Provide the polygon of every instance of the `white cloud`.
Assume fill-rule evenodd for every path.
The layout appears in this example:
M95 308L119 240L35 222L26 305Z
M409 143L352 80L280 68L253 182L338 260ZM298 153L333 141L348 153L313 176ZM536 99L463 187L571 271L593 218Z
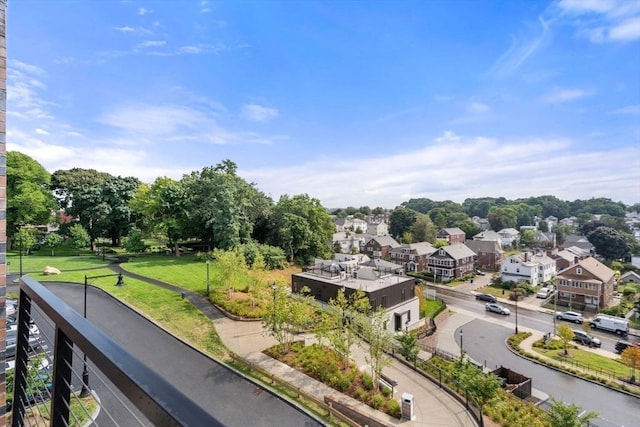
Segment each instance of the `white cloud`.
M636 0L561 0L557 5L562 14L569 18L578 29L578 33L585 36L595 43L614 42L627 42L640 39L640 1Z
M640 104L634 104L636 105L631 105L620 108L611 112L611 114L623 114L640 115Z
M41 135L48 135L51 134L47 131L43 129L39 128L38 127L35 131L36 134Z
M549 103L562 103L576 100L584 97L590 95L590 92L583 90L579 89L567 88L557 88L542 97L542 101Z
M150 47L157 47L166 45L167 42L162 40L148 40L140 43L135 46L143 48Z
M490 111L491 109L489 106L483 103L477 102L473 102L469 105L469 109L473 112L478 113L482 113Z
M137 13L139 16L143 16L151 13L154 11L147 9L143 8L139 8Z
M255 104L247 104L242 107L242 116L247 119L256 122L266 122L272 119L278 115L278 110L274 108L266 107Z
M342 161L327 157L289 167L238 171L244 178L257 183L258 188L276 199L283 194L308 194L319 199L325 207L337 207L366 205L392 208L411 198L427 197L436 200L452 200L460 202L469 197L503 196L512 199L536 195L551 194L568 201L579 198L606 197L631 203L636 195L628 194L629 183L640 182L640 168L628 159L640 159L640 146L596 152L576 149L570 140L535 137L517 140L502 140L480 137L461 137L450 131L435 139L438 144L427 144L424 148L399 154ZM391 165L402 165L402 168L393 167L393 173L371 174L371 171L388 171ZM345 191L344 182L349 182L349 190ZM611 164L623 165L612 170ZM577 169L567 165L581 165Z
M112 28L123 33L133 33L138 31L134 28L129 26L123 26L119 27L114 27Z

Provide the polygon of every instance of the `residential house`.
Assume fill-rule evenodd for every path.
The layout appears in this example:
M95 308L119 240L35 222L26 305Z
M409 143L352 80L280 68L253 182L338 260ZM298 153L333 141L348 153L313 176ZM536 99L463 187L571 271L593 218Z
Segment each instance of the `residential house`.
M343 232L352 231L356 232L359 230L360 233L367 233L367 222L361 219L352 217L347 217L345 218L338 218L334 219L334 223L336 227L336 232Z
M367 227L366 231L368 235L369 234L376 236L382 236L387 235L389 234L388 225L386 222L371 222L367 223Z
M557 270L555 260L542 252L534 254L530 252L525 252L511 256L503 262L501 270L501 276L503 281L521 282L527 281L533 286L551 281L556 275Z
M352 253L356 253L360 252L361 245L364 244L365 240L364 236L360 235L350 232L339 232L333 234L332 241L332 245L335 251L347 254Z
M389 259L390 251L391 249L399 247L400 245L397 241L387 234L386 236L375 236L366 242L362 251L364 253L368 255L372 258L378 258Z
M490 223L487 218L481 218L477 216L475 216L471 218L473 223L477 226L482 230L484 231L492 229Z
M352 218L351 221L352 226L352 230L356 233L360 234L363 233L368 233L367 228L367 222L361 219L357 218Z
M552 258L555 262L557 271L561 271L570 266L576 263L581 258L575 254L577 253L567 249L559 250L555 249L548 252L548 256Z
M444 246L439 248L429 256L427 260L428 263L427 272L434 274L435 280L440 280L444 281L459 278L474 272L475 268L475 253L464 244L460 243Z
M508 247L513 247L517 246L519 239L520 235L517 229L511 228L506 228L499 231L498 232L501 240L501 244L503 248Z
M415 294L415 279L404 274L402 266L376 259L371 261L369 265L358 264L353 260L342 262L338 262L334 260L316 260L313 266L306 267L303 272L292 275L292 293L299 293L305 286L314 298L321 303L327 303L336 296L342 288L347 296L359 290L363 291L370 301L371 307L375 309L382 307L386 310L389 321L387 327L389 331L400 331L406 328L410 329L419 323L419 301Z
M567 225L568 226L575 230L578 226L579 225L579 221L577 217L573 216L565 218L559 220L559 224Z
M484 231L479 233L473 236L473 240L495 240L501 242L501 239L500 235L496 232L492 230L486 230Z
M554 216L549 216L544 219L544 220L547 224L548 230L553 230L553 229L557 224L558 226L558 218Z
M606 307L611 303L614 294L615 278L615 272L604 264L592 257L588 257L579 261L575 264L559 272L557 276L557 300L558 304L569 306L570 309L576 309L593 311L597 311Z
M620 278L619 283L633 283L640 284L640 274L639 274L634 271L627 271L626 273L622 274Z
M563 248L573 247L577 247L582 250L587 251L592 256L594 252L594 247L588 240L585 236L577 235L567 235L563 244Z
M538 247L552 248L556 248L556 234L552 232L540 232L535 235L534 239Z
M467 240L464 244L476 254L475 263L476 267L495 271L499 270L504 257L504 252L502 249L498 240Z
M436 236L437 239L446 241L448 244L463 243L465 242L466 238L465 232L459 228L455 227L453 228L444 228L439 231Z
M525 252L519 254L513 255L505 259L501 267L501 277L504 282L513 282L517 283L522 282L529 282L532 286L537 286L539 282L539 264L533 259L533 255L529 252Z
M427 258L437 249L427 242L418 242L420 243L404 244L390 250L390 261L396 264L401 265L405 268L405 271L418 272L427 271Z

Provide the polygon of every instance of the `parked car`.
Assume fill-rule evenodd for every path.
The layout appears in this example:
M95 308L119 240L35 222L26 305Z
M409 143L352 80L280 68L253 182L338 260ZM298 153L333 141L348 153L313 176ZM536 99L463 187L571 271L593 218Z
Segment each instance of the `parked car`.
M564 320L572 322L579 324L582 324L584 320L582 315L579 313L571 311L564 311L566 312L561 312L556 314L556 318L559 320Z
M494 302L493 303L497 302L497 298L494 296L490 294L476 294L475 298L478 300L490 302Z
M551 295L552 295L553 291L551 289L547 288L541 288L536 294L536 298L540 298L545 299Z
M601 347L601 341L597 338L581 330L573 330L574 336L573 340L587 346L592 347Z
M496 303L490 303L492 302L485 304L485 310L488 311L498 313L504 315L509 315L511 311L507 308Z
M631 346L637 345L630 341L626 340L619 340L615 345L615 351L619 354L623 352L627 348Z
M477 275L484 276L486 275L486 273L478 269L476 269L475 272Z

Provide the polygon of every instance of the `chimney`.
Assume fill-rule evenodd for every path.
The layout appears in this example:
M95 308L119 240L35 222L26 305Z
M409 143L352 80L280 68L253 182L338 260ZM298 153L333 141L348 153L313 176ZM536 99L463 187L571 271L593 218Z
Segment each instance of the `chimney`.
M576 255L574 258L574 264L578 264L579 260L579 259Z

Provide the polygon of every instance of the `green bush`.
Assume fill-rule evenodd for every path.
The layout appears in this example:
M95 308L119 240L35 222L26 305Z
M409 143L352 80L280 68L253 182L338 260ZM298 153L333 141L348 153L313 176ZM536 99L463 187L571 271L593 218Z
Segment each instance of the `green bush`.
M368 389L369 391L374 389L374 385L372 377L368 374L367 373L363 373L361 377L363 385L367 391Z
M396 418L400 418L401 416L401 408L399 402L393 399L389 400L388 399L386 406L387 410L386 412L390 415Z
M380 394L376 394L371 397L371 406L375 408L376 409L381 409L385 407L386 405L386 398L382 395Z
M368 400L369 395L368 391L367 391L360 387L357 387L354 393L354 397L358 400L364 402Z

